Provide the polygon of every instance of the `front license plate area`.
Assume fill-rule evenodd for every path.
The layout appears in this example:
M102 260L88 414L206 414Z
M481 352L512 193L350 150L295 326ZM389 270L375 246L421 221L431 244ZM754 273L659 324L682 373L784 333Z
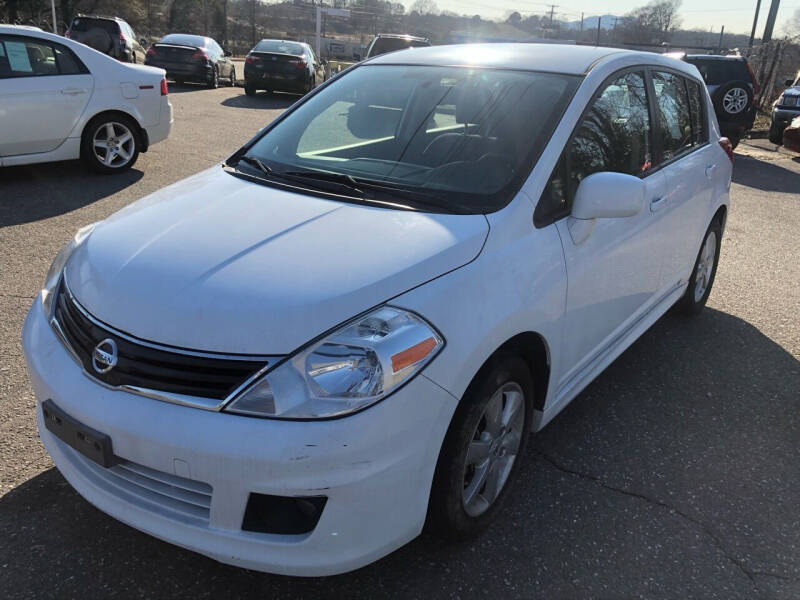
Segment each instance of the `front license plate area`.
M106 468L115 465L119 460L113 453L112 441L110 437L83 424L68 415L54 404L49 398L42 403L42 411L46 428L57 437L71 447L98 464Z

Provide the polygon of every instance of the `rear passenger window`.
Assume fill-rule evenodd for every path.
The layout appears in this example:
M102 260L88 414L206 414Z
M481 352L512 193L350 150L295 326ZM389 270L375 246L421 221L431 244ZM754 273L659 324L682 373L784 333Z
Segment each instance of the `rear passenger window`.
M691 148L694 142L689 101L685 79L678 75L666 72L654 72L652 77L655 93L658 126L657 133L663 153L663 160L668 161Z
M58 68L61 75L73 75L85 72L82 64L78 62L78 59L70 51L63 47L56 45L54 47L54 51Z
M703 109L704 103L704 98L703 91L699 83L691 80L687 80L689 96L689 102L691 114L693 143L697 145L706 143L707 139L707 134L705 124L705 117Z

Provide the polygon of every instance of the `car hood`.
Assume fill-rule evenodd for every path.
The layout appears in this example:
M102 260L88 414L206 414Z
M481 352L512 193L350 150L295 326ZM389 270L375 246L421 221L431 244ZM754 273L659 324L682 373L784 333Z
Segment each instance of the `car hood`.
M215 167L157 192L133 204L100 223L85 243L78 247L67 263L67 282L75 297L92 315L111 326L142 339L197 350L268 355L289 353L322 333L364 311L473 260L479 254L489 230L484 215L433 214L356 205L281 190L238 179Z

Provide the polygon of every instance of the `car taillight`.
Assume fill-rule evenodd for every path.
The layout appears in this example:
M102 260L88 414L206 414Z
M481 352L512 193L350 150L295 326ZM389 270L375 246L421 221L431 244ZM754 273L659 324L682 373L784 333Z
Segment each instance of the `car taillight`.
M307 65L307 61L304 59L301 59L297 60L293 60L289 62L298 69L304 69Z
M248 54L245 58L245 63L249 64L253 64L257 61L256 60L253 56L249 55Z
M155 48L151 47L146 51L146 55L149 56L156 56L157 53Z
M161 88L160 86L161 95L164 96L168 95L168 89L166 77L161 80Z
M191 57L192 59L207 60L209 58L205 51L201 50L197 50Z
M65 31L64 36L64 37L69 39L71 36L70 31L69 29Z
M719 140L719 144L725 152L729 158L733 164L734 158L733 147L731 141L726 137L721 137Z
M753 91L754 101L758 102L760 95L760 87L758 83L754 72L751 65L746 61L746 66L752 81L753 87Z
M119 35L119 39L122 44L125 45L127 41L125 36L123 35L125 34L120 33Z

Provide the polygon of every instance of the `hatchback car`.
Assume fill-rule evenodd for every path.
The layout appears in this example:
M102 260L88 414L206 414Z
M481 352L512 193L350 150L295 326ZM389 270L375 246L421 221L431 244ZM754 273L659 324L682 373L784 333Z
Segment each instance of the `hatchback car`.
M683 60L697 67L707 86L722 134L730 139L734 148L736 147L743 136L752 128L756 114L756 107L759 100L760 88L752 68L746 59L740 56L686 55Z
M399 34L387 34L383 33L377 35L372 41L367 49L366 58L372 58L387 53L410 48L423 47L427 47L431 45L428 39L409 35Z
M324 66L327 62L317 58L310 46L305 43L291 41L263 39L258 42L246 56L244 65L245 93L252 96L259 90L265 90L269 92L279 91L306 94L325 80Z
M132 167L141 152L168 137L173 118L164 71L141 65L123 64L80 43L49 33L0 24L0 146L0 167L81 158L90 168L103 173L119 173Z
M123 62L143 63L145 59L145 52L146 40L137 38L131 26L121 18L90 15L78 15L73 20L65 33L65 37L75 40Z
M769 133L769 140L773 143L779 145L783 143L783 133L793 120L800 116L800 72L795 79L787 79L785 82L786 89L778 98L773 106L771 117L771 123Z
M437 47L394 53L361 63L295 104L223 163L133 204L105 221L82 228L56 258L23 327L23 344L36 397L40 438L67 481L98 508L150 534L233 565L293 575L328 575L361 567L414 539L426 523L446 537L465 538L483 531L500 512L525 454L529 433L545 426L589 383L672 306L692 315L703 309L714 280L729 200L732 149L720 133L707 92L694 66L653 54L575 46L498 45Z
M187 81L204 83L209 88L214 89L218 87L221 79L226 81L231 86L236 86L236 70L229 51L223 49L215 40L204 36L174 33L164 37L147 50L146 64L165 69L168 77L180 85Z

